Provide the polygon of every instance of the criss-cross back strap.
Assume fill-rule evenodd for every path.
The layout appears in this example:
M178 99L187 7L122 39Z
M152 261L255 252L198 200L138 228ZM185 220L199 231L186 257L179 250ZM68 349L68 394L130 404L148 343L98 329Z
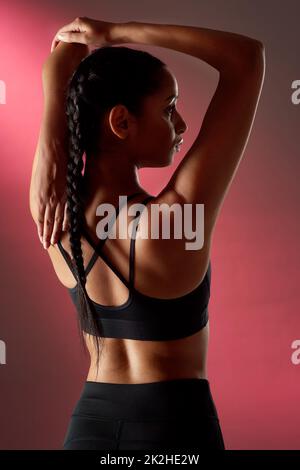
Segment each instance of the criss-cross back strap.
M68 253L63 247L60 240L57 243L58 246L60 251L69 267L76 281L78 281L76 270L74 266Z
M85 276L87 276L96 261L98 257L98 249L100 250L108 237L101 239L96 245L93 241L88 234L86 228L84 231L84 235L87 240L94 249L94 252L87 265L85 269ZM77 280L77 273L74 265L68 253L64 248L60 240L57 243L59 249L70 269L75 279ZM136 193L129 195L125 201L123 205L117 206L116 211L116 218L118 217L120 210L128 200L130 200L137 195L142 193L137 191ZM108 232L109 233L114 221L114 215L106 225L105 229L109 226L110 228ZM96 249L97 246L97 251Z
M96 255L101 257L105 262L119 278L126 286L129 290L135 286L133 286L134 276L134 265L135 243L135 236L133 237L131 236L130 250L129 271L129 283L127 280L117 269L110 261L107 257L101 250L102 246L99 244L95 243L86 229L82 231L84 235L87 240L94 249L96 253ZM143 209L142 209L137 217L134 222L133 227L132 235L136 232L138 225L139 220L141 216ZM147 198L139 204L145 205L149 199L155 198L154 196L147 196ZM106 236L105 240L101 240L100 243L102 245L107 238Z
M105 226L105 232L106 236L105 238L101 238L97 244L100 250L101 248L102 250L103 246L107 239L111 231L112 227L120 212L124 205L130 200L139 194L141 194L141 192L137 192L133 194L128 196L127 195L127 199L124 199L124 202L116 207L116 213L115 217L114 214ZM90 242L87 237L86 234L88 234L88 229L85 227L83 227L83 234L85 237L89 242L94 249L94 252L86 268L86 277L90 271L95 263L98 257L98 254L94 247Z

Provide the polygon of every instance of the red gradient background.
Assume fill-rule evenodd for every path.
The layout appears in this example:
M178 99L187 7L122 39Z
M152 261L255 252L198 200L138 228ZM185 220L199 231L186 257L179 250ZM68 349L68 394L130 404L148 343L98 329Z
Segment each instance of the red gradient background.
M29 209L29 185L42 108L41 65L50 52L51 41L57 29L77 16L85 16L111 21L138 21L199 26L245 34L260 39L266 46L266 77L254 125L243 159L227 196L215 230L212 247L212 288L210 306L210 344L208 360L208 373L212 391L218 411L227 449L300 449L300 356L292 362L292 342L300 339L299 281L300 277L299 234L299 137L300 107L291 102L291 83L300 77L298 44L300 2L288 0L280 6L272 1L220 0L175 2L154 0L145 5L134 1L86 2L32 1L25 2L10 0L0 5L0 79L6 83L6 104L0 104L1 180L1 300L0 339L5 341L7 349L6 364L0 365L0 449L56 449L61 446L69 419L87 374L88 362L80 347L74 309L67 292L58 281L48 256L41 245ZM162 58L176 75L180 94L178 106L189 127L181 150L169 168L140 170L140 182L153 194L157 194L167 182L181 159L194 141L217 83L217 72L204 62L180 53L156 47L137 46Z

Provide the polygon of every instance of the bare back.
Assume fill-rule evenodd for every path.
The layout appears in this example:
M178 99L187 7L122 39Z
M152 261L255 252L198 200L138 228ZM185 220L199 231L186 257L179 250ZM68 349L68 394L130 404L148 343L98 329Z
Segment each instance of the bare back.
M209 322L202 330L188 337L176 340L160 341L146 341L128 339L104 338L104 347L97 379L95 365L96 353L92 339L85 333L86 343L91 356L91 364L87 380L120 383L140 383L189 377L206 378L206 358L208 342ZM135 289L143 294L160 298L173 298L182 296L193 290L202 280L206 271L209 258L209 247L205 244L201 251L186 251L184 244L186 239L151 239L151 205L167 203L170 207L173 203L182 204L177 194L164 191L149 203L140 220L139 229L143 234L147 226L148 238L137 238L135 245ZM88 276L86 288L90 298L101 305L120 306L128 299L129 291L102 259L98 258ZM128 279L130 239L117 238L108 238L103 248L103 252L117 269ZM72 288L75 284L75 280L57 247L50 246L48 251L58 278L65 287ZM83 237L82 248L85 267L94 251ZM64 248L71 254L68 235L64 235L61 239ZM141 202L145 193L128 202L128 207L134 203ZM87 219L90 233L95 233L95 224ZM116 221L116 233L119 233L119 216ZM132 216L127 216L128 224L132 220ZM125 212L125 207L120 213Z

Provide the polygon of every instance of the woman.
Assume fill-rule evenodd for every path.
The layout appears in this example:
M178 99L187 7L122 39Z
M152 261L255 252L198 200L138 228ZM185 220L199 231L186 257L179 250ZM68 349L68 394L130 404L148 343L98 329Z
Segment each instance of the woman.
M58 31L52 43L52 53L43 68L45 105L39 141L33 167L30 195L30 207L42 241L49 254L59 280L67 287L78 312L79 327L91 357L91 365L80 397L72 414L63 449L226 449L206 370L206 362L209 330L208 307L211 275L210 248L213 231L224 198L240 162L250 133L262 87L265 65L262 42L237 34L194 27L131 22L118 24L83 18L78 18ZM137 169L144 167L163 167L171 164L187 126L176 108L178 89L176 78L162 61L148 53L119 45L125 43L150 44L184 52L205 61L219 72L219 82L195 142L180 163L166 187L156 196L149 195L139 184ZM185 237L151 238L151 228L159 228L150 210L152 206L163 203L183 208L187 204L204 204L204 243L201 249L187 250ZM112 217L99 230L97 206L110 202L117 210L118 218ZM109 237L113 228L119 234L121 217L129 232L129 237ZM139 202L138 215L117 205L122 194L130 207ZM91 53L88 46L96 47Z

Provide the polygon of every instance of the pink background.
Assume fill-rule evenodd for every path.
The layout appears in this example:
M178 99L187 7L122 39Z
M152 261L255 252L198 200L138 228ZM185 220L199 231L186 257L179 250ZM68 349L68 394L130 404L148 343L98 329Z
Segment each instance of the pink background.
M41 67L50 50L51 41L57 29L77 16L86 16L111 21L137 21L191 25L235 32L260 39L265 44L267 66L264 86L252 132L243 159L225 202L215 230L212 248L212 289L210 305L210 344L208 360L208 374L227 449L300 449L300 364L292 362L292 342L300 339L299 257L299 135L300 107L291 102L291 83L300 77L298 49L300 5L296 0L286 2L233 0L187 1L181 2L152 0L145 5L134 1L32 1L9 0L0 5L0 80L5 81L7 89L6 104L0 105L1 173L1 298L0 339L6 342L8 363L0 365L0 449L56 449L61 446L69 419L87 374L88 362L80 347L74 309L67 292L58 281L48 256L39 242L36 227L30 216L28 198L30 177L42 108ZM180 95L178 107L189 126L182 149L169 168L140 170L141 183L153 194L157 194L168 181L180 160L193 143L217 84L217 72L205 63L189 56L158 47L136 46L156 55L167 63L177 77Z

